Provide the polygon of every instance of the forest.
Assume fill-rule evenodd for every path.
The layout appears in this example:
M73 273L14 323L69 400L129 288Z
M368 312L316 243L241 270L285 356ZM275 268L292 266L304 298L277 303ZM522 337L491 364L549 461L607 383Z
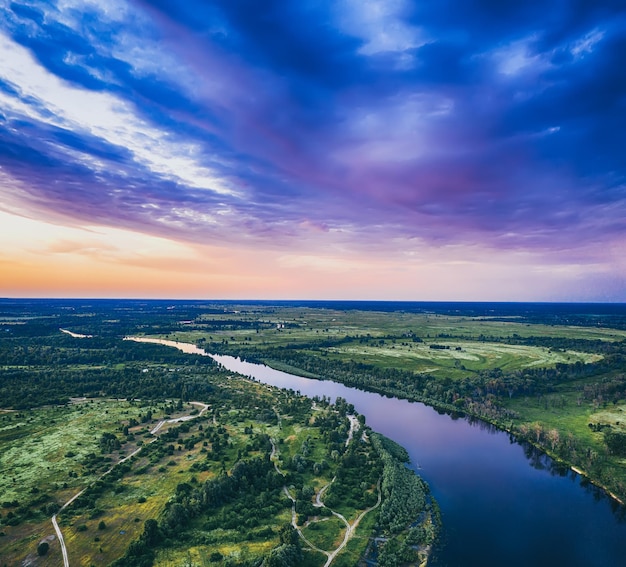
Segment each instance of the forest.
M210 353L234 355L295 374L425 403L454 416L476 419L506 431L554 458L558 466L575 468L622 503L626 500L626 318L624 306L503 304L391 304L63 300L0 301L0 447L3 456L0 485L4 497L0 511L0 555L14 557L36 554L37 543L47 543L51 550L37 559L42 566L59 549L46 540L51 518L75 492L86 489L58 518L73 543L69 553L93 553L99 563L177 565L182 562L233 565L324 564L348 533L351 539L332 560L334 565L349 565L374 556L381 566L419 563L426 558L439 528L439 511L425 484L406 467L401 449L361 425L363 435L346 447L350 406L340 399L332 409L327 402L271 390L227 372L207 356L191 355L159 345L122 340L129 335L171 339L193 344ZM106 540L110 526L125 533L125 541ZM111 512L121 501L129 510L126 521ZM368 510L353 534L348 526ZM168 423L177 417L194 418L186 423Z
M122 340L128 332L168 334L185 327L165 304L131 307L127 304L69 305L59 303L6 308L0 317L0 558L0 564L62 565L61 546L50 518L57 518L71 564L105 564L120 566L220 565L239 566L354 565L366 557L378 557L380 565L423 564L438 531L437 507L426 484L405 464L406 454L392 442L372 431L346 400L311 399L254 382L218 367L209 357L185 354L168 347ZM222 310L184 311L184 317L211 317ZM239 329L257 331L259 324L240 325ZM115 321L121 322L118 334L111 331Z
M387 311L360 310L344 303L320 307L244 305L232 309L242 321L259 323L255 331L233 329L218 333L201 328L208 318L202 316L182 330L171 331L170 337L195 343L210 352L234 355L307 377L333 380L351 386L392 396L420 401L446 412L482 419L545 451L562 464L584 473L588 479L607 490L618 502L626 502L626 465L621 447L626 431L626 376L625 309L623 305L475 304L396 304Z

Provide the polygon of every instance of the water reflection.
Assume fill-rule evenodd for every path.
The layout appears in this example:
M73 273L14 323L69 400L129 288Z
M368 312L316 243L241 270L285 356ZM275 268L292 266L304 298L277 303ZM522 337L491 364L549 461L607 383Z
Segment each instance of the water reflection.
M427 406L354 389L333 382L308 379L230 357L214 355L214 359L227 368L272 385L299 391L308 396L343 397L365 416L369 426L405 446L414 466L430 485L442 511L444 531L428 567L551 567L555 565L573 567L624 567L626 554L626 525L624 508L583 477L554 461L529 443L521 442L485 422L456 413L436 411ZM186 345L186 352L200 352L194 345Z
M490 423L484 421L476 418L473 416L464 416L467 422L471 425L480 429L485 432L492 434L502 434L502 431Z

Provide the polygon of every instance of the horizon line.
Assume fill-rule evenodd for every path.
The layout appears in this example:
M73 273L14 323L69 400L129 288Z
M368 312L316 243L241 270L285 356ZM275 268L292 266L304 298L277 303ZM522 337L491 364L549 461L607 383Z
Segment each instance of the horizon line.
M205 302L230 303L332 303L426 303L481 304L530 304L553 305L626 305L626 301L596 300L592 301L578 300L474 300L440 299L433 300L421 299L399 299L328 299L298 298L280 299L248 298L244 299L238 298L182 298L162 297L156 298L134 297L72 297L68 296L58 297L44 297L9 296L0 297L0 301L133 301L156 302Z

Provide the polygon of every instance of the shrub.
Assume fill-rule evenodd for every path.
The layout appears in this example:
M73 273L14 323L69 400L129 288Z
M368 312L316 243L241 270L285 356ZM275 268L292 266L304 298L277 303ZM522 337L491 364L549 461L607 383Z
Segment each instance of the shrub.
M604 439L607 446L610 452L615 455L622 456L626 456L626 434L615 432L609 431L604 433Z

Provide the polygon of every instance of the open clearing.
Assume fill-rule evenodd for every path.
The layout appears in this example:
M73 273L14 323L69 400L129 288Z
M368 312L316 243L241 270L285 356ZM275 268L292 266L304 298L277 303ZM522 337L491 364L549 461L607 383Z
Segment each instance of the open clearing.
M0 417L0 491L3 503L16 502L7 510L24 509L27 520L16 526L3 526L4 535L0 541L0 556L16 564L35 549L38 541L54 533L50 518L50 506L60 506L98 478L105 470L136 449L147 428L143 423L130 428L136 439L121 445L120 449L108 455L101 455L100 439L103 433L119 433L121 425L132 419L139 421L149 407L137 402L97 399L82 401L64 406L5 412ZM188 471L186 476L176 476L167 481L167 475L151 475L133 476L120 482L116 493L103 498L102 505L111 511L106 520L113 529L99 532L95 529L101 519L79 514L69 525L72 508L58 516L68 548L71 564L84 564L85 549L96 550L100 562L105 558L122 554L128 544L143 528L143 521L158 515L178 482L193 475ZM55 565L54 559L38 559L38 565ZM98 455L100 460L92 467L87 465L91 455ZM159 416L157 405L152 407L155 423ZM109 554L98 552L103 545L109 546ZM52 540L50 554L57 548L59 542ZM139 459L137 466L147 466L148 460ZM168 472L179 473L179 468L169 467ZM87 526L86 532L78 531L77 526ZM94 546L94 536L103 542ZM191 460L187 458L185 470L189 468ZM173 424L167 424L161 431L166 431ZM141 497L147 501L137 501Z
M41 492L58 489L58 485L67 483L66 489L70 492L89 483L94 477L84 476L80 462L90 453L99 451L99 440L103 432L111 432L118 429L121 421L140 414L141 409L126 402L93 400L66 406L16 412L0 417L0 492L5 500L23 500L25 492L32 492L34 488ZM80 474L80 478L67 474L71 472Z
M336 360L362 362L384 368L389 367L430 374L442 378L463 378L479 371L497 368L508 371L539 367L552 367L557 364L588 363L601 360L602 354L584 351L584 345L577 348L550 348L546 346L527 344L507 344L511 340L521 341L532 338L539 340L557 337L564 340L615 342L626 338L626 331L599 327L556 326L447 315L356 311L338 311L323 309L276 307L267 312L248 308L227 313L201 317L190 330L180 330L168 337L194 343L201 341L210 351L212 343L218 351L225 347L260 353L288 345L313 354L321 351ZM288 371L295 370L278 361L278 366ZM217 327L204 331L202 325ZM440 345L448 348L436 349L430 345ZM221 328L220 323L232 328Z
M328 348L328 352L336 355L340 358L349 358L385 367L392 366L420 372L438 372L447 374L448 367L452 366L473 371L495 368L511 370L541 366L551 367L558 363L595 362L603 357L597 354L572 351L555 351L542 347L482 342L439 340L435 343L448 348L431 348L427 343L400 343L384 346L353 344Z

